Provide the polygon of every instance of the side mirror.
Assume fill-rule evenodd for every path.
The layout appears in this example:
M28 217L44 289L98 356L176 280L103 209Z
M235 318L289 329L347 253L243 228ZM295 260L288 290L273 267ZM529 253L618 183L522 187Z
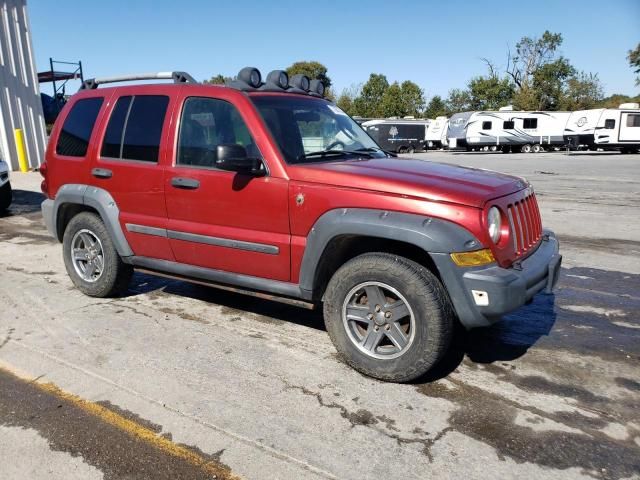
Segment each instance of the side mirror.
M264 175L264 167L262 161L257 158L250 158L247 153L245 147L235 144L221 144L217 146L217 158L215 162L216 167L223 170L258 176Z

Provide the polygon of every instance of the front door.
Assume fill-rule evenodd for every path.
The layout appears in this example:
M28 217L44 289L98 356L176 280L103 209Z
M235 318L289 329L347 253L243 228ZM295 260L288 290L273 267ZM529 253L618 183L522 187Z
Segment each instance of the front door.
M214 269L283 281L290 280L290 235L288 213L288 179L271 176L265 165L265 176L257 177L216 169L216 147L221 144L236 144L245 147L249 156L263 158L245 120L233 104L220 98L192 96L184 99L179 117L178 132L173 164L165 171L165 187L168 218L168 237L177 262Z
M633 142L640 143L640 113L634 113L624 112L621 116L621 120L619 136L619 142Z

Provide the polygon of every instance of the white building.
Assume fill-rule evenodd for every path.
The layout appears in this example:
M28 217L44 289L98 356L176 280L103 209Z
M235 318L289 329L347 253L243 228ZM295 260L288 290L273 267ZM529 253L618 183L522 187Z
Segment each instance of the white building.
M26 0L0 0L0 157L7 161L13 170L19 169L15 138L15 129L23 129L27 158L31 168L38 167L44 160L44 153L46 145L46 131L33 53L30 26L27 11Z

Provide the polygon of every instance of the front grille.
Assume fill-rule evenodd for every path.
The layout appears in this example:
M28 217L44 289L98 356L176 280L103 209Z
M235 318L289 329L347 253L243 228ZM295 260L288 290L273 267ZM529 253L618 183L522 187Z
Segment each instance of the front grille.
M507 213L509 220L514 250L518 257L526 253L533 247L537 245L542 235L542 225L541 218L535 194L531 194L507 206Z

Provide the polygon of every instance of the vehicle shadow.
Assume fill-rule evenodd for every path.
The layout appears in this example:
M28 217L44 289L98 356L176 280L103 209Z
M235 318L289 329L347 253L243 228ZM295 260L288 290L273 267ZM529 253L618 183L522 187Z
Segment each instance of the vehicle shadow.
M222 307L228 314L237 311L238 315L251 314L261 317L267 323L273 323L284 322L293 323L318 330L325 330L321 309L310 310L300 307L266 299L220 289L179 280L175 280L139 272L135 272L130 289L126 296L134 296L139 294L155 292L162 294L180 296L202 301Z
M10 208L5 212L0 212L0 218L39 212L41 203L45 200L45 196L41 193L37 192L14 189L12 193L13 198Z
M531 304L511 314L489 327L466 330L460 326L456 331L451 349L438 365L424 376L413 383L428 383L445 377L457 369L466 357L473 363L488 364L499 361L512 361L522 356L543 337L549 335L556 321L557 315L554 308L555 300L555 294L542 294L536 296Z

